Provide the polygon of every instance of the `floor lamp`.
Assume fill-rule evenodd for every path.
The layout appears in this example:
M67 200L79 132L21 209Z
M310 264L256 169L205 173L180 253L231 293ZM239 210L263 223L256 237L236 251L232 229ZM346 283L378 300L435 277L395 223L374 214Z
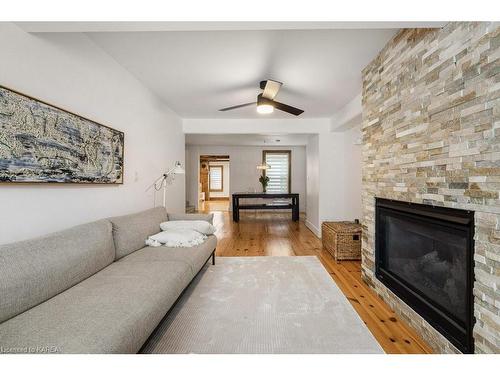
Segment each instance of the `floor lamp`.
M166 207L166 196L167 180L170 176L174 176L178 174L185 174L185 170L184 169L179 161L176 161L175 165L165 173L160 176L146 191L150 189L152 187L154 187L155 191L158 191L163 188L163 206Z

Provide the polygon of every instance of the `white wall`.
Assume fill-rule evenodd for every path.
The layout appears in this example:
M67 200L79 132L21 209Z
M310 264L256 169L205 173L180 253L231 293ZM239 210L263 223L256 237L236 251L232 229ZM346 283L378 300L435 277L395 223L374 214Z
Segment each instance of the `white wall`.
M353 144L359 135L359 125L342 132L328 132L310 136L307 148L307 199L306 224L316 235L320 236L321 222L326 221L352 220L361 218L361 146Z
M323 132L327 132L331 130L331 120L324 118L316 118L312 119L304 118L294 118L276 119L262 118L257 120L253 119L183 119L183 129L186 134L286 134L310 134Z
M317 134L309 136L308 143L306 147L307 180L306 191L307 191L306 206L306 226L319 236L320 231L319 202L320 169L319 160L319 136Z
M361 124L362 102L362 96L361 92L349 102L342 108L331 118L331 122L330 131L336 132L349 130L350 128L358 126Z
M184 162L184 138L181 119L166 107L131 75L85 36L80 33L32 35L26 33L12 23L0 23L0 84L33 96L124 132L125 136L124 185L28 185L4 184L0 186L0 243L6 243L43 234L100 218L129 213L154 206L153 192L145 193L146 187L177 160ZM168 190L168 207L169 211L184 212L184 178L178 176ZM157 194L157 203L161 202L161 194Z
M344 138L345 152L348 157L345 161L345 184L346 188L345 195L345 215L348 219L348 220L361 219L362 211L362 203L361 199L362 189L362 167L361 144L357 144L361 138L361 128L359 124L356 126L343 132Z
M262 163L262 150L272 150L287 149L292 150L292 176L291 187L292 191L300 194L300 210L305 212L306 202L306 151L304 146L276 147L244 146L203 146L191 145L186 147L186 158L190 159L186 164L186 185L187 199L190 205L195 205L197 208L198 201L197 197L199 172L199 155L229 155L231 168L230 179L230 193L236 192L255 191L261 191L262 187L258 180L261 173L255 166Z
M212 161L214 162L209 162L209 166L215 165L222 166L223 166L223 191L219 192L210 192L210 197L217 198L226 198L230 196L230 161Z

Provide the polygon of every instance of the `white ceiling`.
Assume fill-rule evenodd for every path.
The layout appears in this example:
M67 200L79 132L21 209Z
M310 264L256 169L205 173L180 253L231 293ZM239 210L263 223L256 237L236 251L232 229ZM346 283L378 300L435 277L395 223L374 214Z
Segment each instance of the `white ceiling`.
M309 134L282 134L278 135L262 134L220 134L216 135L198 134L186 134L186 145L203 145L226 146L299 146L306 145L308 140Z
M200 31L180 31L88 32L87 35L161 98L171 109L184 118L294 118L294 116L278 111L266 116L258 115L254 106L221 113L219 108L255 101L259 90L259 81L269 78L283 82L283 86L275 100L306 110L299 118L319 118L330 117L361 91L361 71L376 55L395 33L397 29L386 29L375 27L371 29L327 29L323 27L310 30L296 29Z

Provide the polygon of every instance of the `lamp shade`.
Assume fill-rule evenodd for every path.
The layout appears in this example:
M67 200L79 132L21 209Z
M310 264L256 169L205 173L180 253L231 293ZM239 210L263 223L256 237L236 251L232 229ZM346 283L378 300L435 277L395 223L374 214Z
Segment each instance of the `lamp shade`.
M257 169L260 170L266 170L271 168L269 164L265 163L264 163L257 165Z
M171 173L176 174L185 174L185 170L184 169L179 161L177 161Z

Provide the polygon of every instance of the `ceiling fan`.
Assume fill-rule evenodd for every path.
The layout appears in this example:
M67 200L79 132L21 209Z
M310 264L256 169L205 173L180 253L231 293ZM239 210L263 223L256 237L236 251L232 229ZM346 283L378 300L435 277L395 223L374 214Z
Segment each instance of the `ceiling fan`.
M278 102L274 100L282 85L282 83L277 81L270 80L260 81L260 87L263 91L262 93L258 94L256 102L252 102L229 107L218 110L221 111L227 111L235 109L253 105L257 104L257 112L261 114L267 114L271 113L276 109L289 113L293 115L297 116L303 113L304 111L300 109Z

